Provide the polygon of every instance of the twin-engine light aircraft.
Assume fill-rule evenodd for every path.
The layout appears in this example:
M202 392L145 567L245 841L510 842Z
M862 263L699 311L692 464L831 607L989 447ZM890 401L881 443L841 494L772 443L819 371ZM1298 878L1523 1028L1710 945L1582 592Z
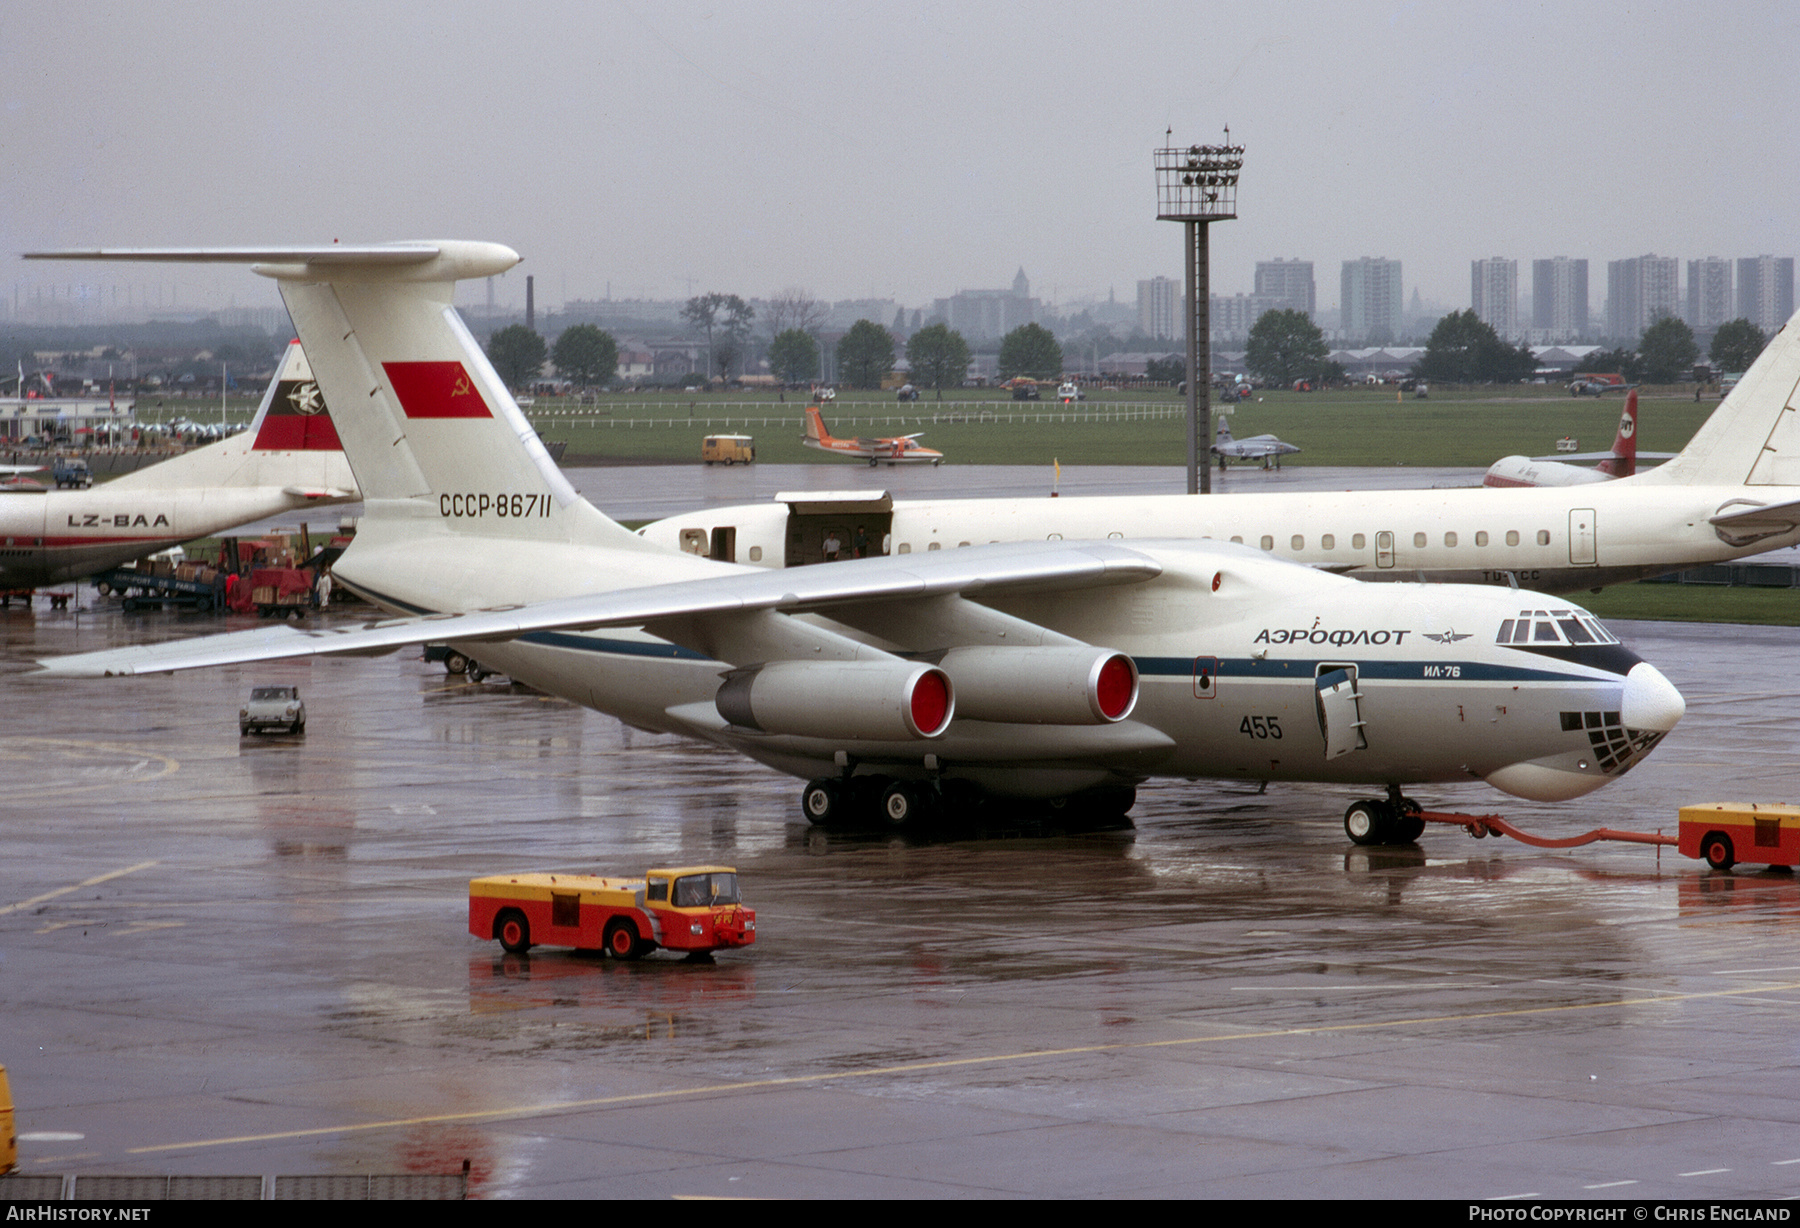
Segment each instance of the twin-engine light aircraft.
M889 540L894 555L1019 540L1210 538L1259 548L1267 554L1362 579L1522 585L1552 592L1574 592L1800 544L1800 320L1799 315L1781 331L1679 454L1654 470L1591 485L1494 491L1480 488L1403 491L1235 493L1203 497L1183 495L885 501L880 513L861 516L873 541ZM640 530L650 540L675 545L684 534L734 542L737 554L773 568L814 561L787 551L798 512L780 501L684 513Z
M274 628L47 660L55 676L145 674L218 664L381 650L441 639L526 683L642 727L713 741L804 780L803 813L817 823L868 812L894 824L994 803L1060 802L1091 813L1122 814L1150 776L1341 782L1381 790L1348 810L1345 829L1359 843L1408 841L1423 827L1406 786L1478 779L1521 797L1565 800L1599 787L1646 755L1684 712L1680 693L1578 606L1534 593L1473 587L1361 584L1222 541L1041 541L775 571L698 558L624 530L579 496L557 469L451 304L455 280L502 273L519 258L497 244L434 242L369 247L89 253L91 259L239 259L279 282L366 500L358 537L333 568L338 581L403 618L328 629Z
M89 575L168 547L307 506L355 499L359 493L298 340L291 344L247 432L86 489L0 494L0 586L44 585Z
M921 433L898 437L840 439L832 436L823 419L820 405L816 403L805 408L806 430L803 440L806 446L848 457L866 459L871 467L884 463L889 465L919 463L941 464L944 454L916 443Z
M1272 434L1263 434L1240 440L1233 439L1228 421L1221 414L1219 422L1216 441L1210 451L1218 457L1221 470L1225 469L1228 459L1249 460L1262 460L1264 469L1269 468L1271 459L1278 470L1281 456L1300 452L1299 447L1280 440Z

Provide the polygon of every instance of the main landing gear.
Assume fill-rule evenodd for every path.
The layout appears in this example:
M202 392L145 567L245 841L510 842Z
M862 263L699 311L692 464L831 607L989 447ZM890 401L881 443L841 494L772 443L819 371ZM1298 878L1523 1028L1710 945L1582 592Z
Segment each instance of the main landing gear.
M921 826L944 810L944 797L933 783L905 781L880 777L851 777L846 779L822 778L810 781L802 791L801 809L808 821L820 827L842 826L866 822L876 826L899 829Z
M1421 807L1414 801L1401 795L1398 786L1389 786L1389 796L1385 799L1366 799L1355 802L1346 811L1344 821L1345 833L1358 846L1413 844L1424 831L1425 821L1420 815Z
M1009 817L1029 810L1046 820L1102 822L1122 819L1135 803L1136 791L1132 786L1109 786L1094 788L1043 803L986 796L965 782L908 780L877 776L854 776L846 778L820 778L807 783L801 794L801 810L808 822L821 827L869 826L894 830L916 830L947 819L976 821L1003 808Z

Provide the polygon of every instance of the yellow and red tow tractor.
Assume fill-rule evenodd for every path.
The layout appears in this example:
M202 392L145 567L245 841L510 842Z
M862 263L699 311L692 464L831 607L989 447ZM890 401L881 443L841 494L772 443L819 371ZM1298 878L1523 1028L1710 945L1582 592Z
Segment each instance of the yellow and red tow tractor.
M1773 803L1708 803L1681 807L1679 813L1679 851L1685 856L1702 859L1714 870L1727 870L1738 862L1792 867L1800 863L1800 805Z
M489 876L470 881L469 930L477 938L498 940L509 953L522 954L538 943L605 952L621 960L633 960L658 947L696 955L755 942L755 911L742 906L737 871L724 865L650 869L637 879L546 873Z

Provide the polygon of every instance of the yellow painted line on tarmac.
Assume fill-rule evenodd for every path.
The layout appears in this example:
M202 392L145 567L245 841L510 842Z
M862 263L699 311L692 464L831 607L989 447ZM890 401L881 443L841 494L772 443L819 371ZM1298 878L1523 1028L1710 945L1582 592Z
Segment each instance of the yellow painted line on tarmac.
M370 1122L262 1133L128 1148L126 1154L142 1154L294 1139L436 1124L517 1119L691 1097L782 1088L839 1081L1024 1062L1041 1059L1291 1037L1320 1036L1398 1028L1644 1006L1670 1005L1709 999L1739 997L1800 990L1800 981L1776 985L1555 1006L1410 1018L1375 1022L1299 1027L1138 1042L1120 1042L916 1062L869 1069L789 1076L482 1110L423 1115Z
M0 916L31 907L43 902L92 886L145 870L159 864L159 860L151 860L96 876L75 884L57 889L10 905L0 906Z

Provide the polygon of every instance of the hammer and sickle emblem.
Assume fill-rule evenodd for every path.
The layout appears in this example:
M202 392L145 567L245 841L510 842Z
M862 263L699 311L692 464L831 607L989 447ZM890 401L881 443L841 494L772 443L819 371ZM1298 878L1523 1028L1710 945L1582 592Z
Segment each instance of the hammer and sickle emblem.
M451 390L451 396L461 396L470 395L473 390L466 373L458 376Z

